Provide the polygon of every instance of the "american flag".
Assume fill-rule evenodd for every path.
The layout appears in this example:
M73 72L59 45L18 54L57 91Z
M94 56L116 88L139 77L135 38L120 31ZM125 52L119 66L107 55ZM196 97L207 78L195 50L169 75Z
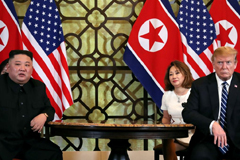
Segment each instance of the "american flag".
M64 111L66 109L73 104L72 95L70 86L68 66L66 59L66 51L60 17L54 0L32 0L22 24L22 32L24 47L28 50L32 52L34 57L33 66L34 67L33 78L38 79L45 83L47 88L47 93L52 105L55 109L56 113L54 119L57 120L61 119Z
M177 19L180 28L182 41L183 45L184 55L184 62L189 66L192 73L194 79L207 75L213 71L213 68L211 62L211 58L213 51L213 42L216 37L215 29L213 21L205 5L202 0L183 0L181 3Z

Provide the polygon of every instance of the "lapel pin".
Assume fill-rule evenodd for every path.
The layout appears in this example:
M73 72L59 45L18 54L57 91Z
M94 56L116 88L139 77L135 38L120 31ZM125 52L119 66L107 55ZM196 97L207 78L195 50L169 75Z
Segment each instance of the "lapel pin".
M235 88L237 88L237 85L234 85Z

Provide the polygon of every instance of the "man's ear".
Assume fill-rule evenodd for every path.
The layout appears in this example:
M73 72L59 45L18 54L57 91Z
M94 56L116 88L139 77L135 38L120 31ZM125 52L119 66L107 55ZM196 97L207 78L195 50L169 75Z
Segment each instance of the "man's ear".
M8 73L9 63L7 63L4 68L7 73Z
M233 69L236 69L238 63L237 59L235 63L235 68Z

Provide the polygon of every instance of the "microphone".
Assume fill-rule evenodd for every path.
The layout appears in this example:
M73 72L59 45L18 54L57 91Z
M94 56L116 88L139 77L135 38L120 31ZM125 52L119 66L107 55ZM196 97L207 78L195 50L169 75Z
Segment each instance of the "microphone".
M182 104L183 109L185 107L187 103L185 102L183 103Z

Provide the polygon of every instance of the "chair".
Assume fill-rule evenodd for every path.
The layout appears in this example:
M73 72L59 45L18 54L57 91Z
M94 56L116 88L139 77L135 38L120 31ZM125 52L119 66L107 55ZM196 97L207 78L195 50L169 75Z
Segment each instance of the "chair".
M160 144L158 145L153 148L154 152L154 160L159 160L159 155L163 155L163 154L162 150L163 146L164 145ZM176 155L180 157L180 160L184 160L182 159L187 155L188 149L188 148L182 150L176 151ZM175 140L175 143L178 142L176 143L180 142Z

